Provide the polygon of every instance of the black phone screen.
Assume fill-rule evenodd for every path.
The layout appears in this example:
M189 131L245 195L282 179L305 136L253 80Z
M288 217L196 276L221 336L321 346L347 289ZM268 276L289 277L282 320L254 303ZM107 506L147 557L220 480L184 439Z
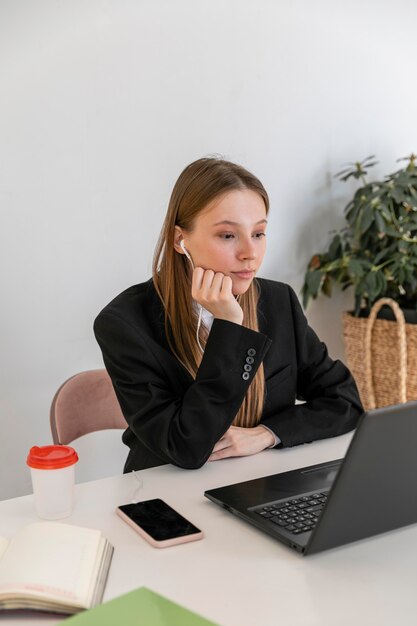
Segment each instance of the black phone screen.
M153 499L147 501L139 502L120 506L119 509L148 534L157 541L161 541L190 535L202 532L161 499Z

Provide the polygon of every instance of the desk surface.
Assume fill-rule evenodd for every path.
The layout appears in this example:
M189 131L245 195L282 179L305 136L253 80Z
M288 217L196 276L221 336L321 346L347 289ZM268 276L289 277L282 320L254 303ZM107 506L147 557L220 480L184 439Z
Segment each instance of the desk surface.
M255 624L301 626L387 625L416 623L415 592L417 585L417 525L402 529L310 557L303 557L212 503L203 496L203 490L343 457L351 436L345 436L284 450L267 450L255 456L209 463L199 470L193 471L165 466L139 472L144 484L137 499L163 498L204 531L206 537L201 541L160 550L152 548L113 513L117 505L130 502L138 484L134 476L129 474L77 485L75 511L65 522L100 528L115 548L104 601L144 585L223 626L251 626ZM22 526L37 520L33 508L32 495L0 502L0 535L10 537ZM1 624L51 626L59 622L56 617L24 617L20 616L0 618Z

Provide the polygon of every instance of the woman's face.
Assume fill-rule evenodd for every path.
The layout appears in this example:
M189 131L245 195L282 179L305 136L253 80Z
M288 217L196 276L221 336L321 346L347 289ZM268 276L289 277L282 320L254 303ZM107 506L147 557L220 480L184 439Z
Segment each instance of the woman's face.
M183 252L178 245L179 240L183 237L185 246L191 257L195 266L220 272L232 278L232 290L234 295L243 294L249 287L262 262L266 247L265 231L267 225L265 204L261 196L254 191L247 189L230 191L214 199L196 218L191 231L185 231L176 226L176 251Z

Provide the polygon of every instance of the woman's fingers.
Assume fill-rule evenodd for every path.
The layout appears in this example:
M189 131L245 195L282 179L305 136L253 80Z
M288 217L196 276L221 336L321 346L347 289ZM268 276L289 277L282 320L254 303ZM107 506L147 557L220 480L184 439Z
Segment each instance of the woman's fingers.
M194 269L192 276L192 296L196 301L197 299L197 295L201 289L203 279L205 272L202 267L198 267Z
M218 272L216 273L212 270L205 270L200 267L196 267L193 273L192 282L192 296L198 301L202 298L208 301L211 298L216 299L220 293L222 287L222 283L224 278L224 274Z
M245 456L255 454L271 446L273 436L268 430L261 426L250 428L244 428L231 426L221 439L216 443L208 460L213 461L236 456Z
M232 290L232 279L220 272L215 272L211 269L205 270L200 267L196 267L193 272L192 281L192 298L216 317L236 323L241 324L243 320L243 311L234 296Z
M232 280L230 276L224 276L221 286L221 291L222 295L226 295L227 294L232 293Z
M203 293L207 296L213 288L213 282L216 275L214 271L209 269L204 272L204 275L202 283L202 289Z
M228 440L227 436L227 432L215 445L212 451L212 453L215 452L217 452L228 447L229 447L230 443Z
M202 281L201 289L208 301L211 298L217 300L221 294L222 286L225 278L225 275L219 272L215 272L209 269L205 271Z

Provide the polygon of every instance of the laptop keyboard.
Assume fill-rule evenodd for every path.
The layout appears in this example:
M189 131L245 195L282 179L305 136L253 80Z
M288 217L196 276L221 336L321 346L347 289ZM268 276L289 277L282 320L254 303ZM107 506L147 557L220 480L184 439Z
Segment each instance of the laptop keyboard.
M295 535L313 530L326 501L328 492L319 492L290 499L285 501L281 500L275 503L253 509L254 512L278 526Z

